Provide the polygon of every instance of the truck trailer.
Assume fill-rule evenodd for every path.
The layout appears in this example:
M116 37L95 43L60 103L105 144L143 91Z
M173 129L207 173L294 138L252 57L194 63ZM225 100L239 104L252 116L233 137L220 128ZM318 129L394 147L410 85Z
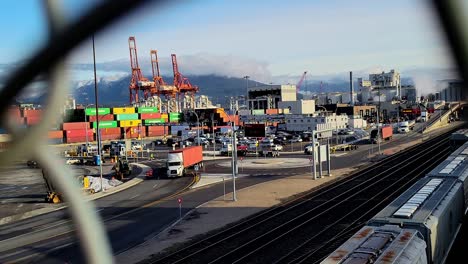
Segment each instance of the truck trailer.
M168 152L167 167L167 175L169 178L176 177L181 177L186 175L190 172L195 170L195 166L203 167L203 150L202 146L192 146L183 148Z
M380 140L389 140L392 138L393 134L393 130L392 126L386 126L380 128ZM372 130L370 135L370 139L372 143L376 143L378 142L377 137L378 131L379 130L376 129Z

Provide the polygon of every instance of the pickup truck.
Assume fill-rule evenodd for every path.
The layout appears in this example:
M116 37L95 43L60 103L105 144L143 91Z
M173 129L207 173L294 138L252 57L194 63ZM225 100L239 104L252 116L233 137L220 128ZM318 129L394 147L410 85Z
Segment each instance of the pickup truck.
M259 153L260 156L267 156L276 157L280 155L279 150L276 150L278 149L274 147L279 145L275 145L273 146L264 146L260 148Z

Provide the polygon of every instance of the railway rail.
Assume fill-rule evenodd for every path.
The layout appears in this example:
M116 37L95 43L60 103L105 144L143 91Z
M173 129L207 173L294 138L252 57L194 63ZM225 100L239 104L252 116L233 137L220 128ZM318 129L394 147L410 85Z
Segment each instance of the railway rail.
M164 255L157 255L146 263L253 263L299 263L303 262L312 263L320 261L351 235L376 213L412 184L449 155L450 151L448 140L451 131L416 146L410 148L403 152L386 158L374 166L370 166L347 178L311 193L302 196L283 204L264 211L189 245L182 247Z

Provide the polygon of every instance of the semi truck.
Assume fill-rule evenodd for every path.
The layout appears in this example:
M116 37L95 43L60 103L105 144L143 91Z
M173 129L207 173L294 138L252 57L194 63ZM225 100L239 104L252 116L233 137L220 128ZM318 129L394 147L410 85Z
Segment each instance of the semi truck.
M380 128L380 140L389 140L392 138L393 134L393 130L392 126L386 126ZM379 130L376 129L372 130L370 135L370 139L372 143L377 143L378 141L377 137L378 131Z
M203 150L202 146L191 146L189 147L183 148L171 151L168 153L167 166L167 176L170 178L177 177L181 177L186 175L190 172L194 170L197 165L199 168L203 167Z

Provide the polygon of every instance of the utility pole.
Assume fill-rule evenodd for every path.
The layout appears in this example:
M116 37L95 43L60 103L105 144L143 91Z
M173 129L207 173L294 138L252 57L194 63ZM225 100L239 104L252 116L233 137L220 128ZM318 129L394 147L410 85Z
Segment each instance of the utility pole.
M101 190L104 191L103 184L103 173L102 169L101 144L100 131L98 113L99 115L98 108L98 99L97 84L96 67L95 50L94 35L93 33L92 38L93 55L94 73L94 81L95 99L96 119L97 142L98 154L100 170L100 178Z

